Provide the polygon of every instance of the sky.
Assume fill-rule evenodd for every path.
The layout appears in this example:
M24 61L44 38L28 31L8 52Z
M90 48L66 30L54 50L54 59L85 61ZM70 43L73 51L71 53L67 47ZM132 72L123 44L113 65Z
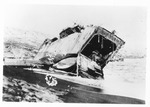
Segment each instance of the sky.
M116 31L116 35L123 39L126 43L124 46L124 49L130 52L145 52L146 46L146 21L147 13L146 8L142 7L134 6L103 6L82 6L60 5L44 5L36 4L34 5L9 5L5 7L5 26L8 27L12 27L26 30L42 32L42 33L49 34L53 37L54 36L58 36L59 32L63 29L76 23L83 25L87 25L91 24L100 26L105 28L111 31L115 30Z

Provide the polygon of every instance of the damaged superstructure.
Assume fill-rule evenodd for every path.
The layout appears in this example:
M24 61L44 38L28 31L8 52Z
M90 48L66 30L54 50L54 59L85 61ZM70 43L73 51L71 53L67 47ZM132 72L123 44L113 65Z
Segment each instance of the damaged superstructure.
M38 53L35 57L34 60L39 60L40 64L44 65L44 68L47 69L51 68L55 71L62 71L66 72L71 75L75 75L88 78L92 78L97 79L95 78L103 77L103 69L109 61L110 61L125 42L113 33L99 26L88 26L84 27L79 25L75 25L77 26L67 28L60 33L60 38L46 39L39 49Z

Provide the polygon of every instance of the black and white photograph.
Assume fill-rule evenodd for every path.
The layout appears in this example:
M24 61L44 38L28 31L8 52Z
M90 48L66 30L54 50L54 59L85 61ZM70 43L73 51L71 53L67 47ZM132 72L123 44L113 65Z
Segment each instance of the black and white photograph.
M45 103L63 103L110 104L121 104L146 105L146 56L147 58L146 49L147 49L146 40L147 9L142 6L110 6L76 5L63 5L41 4L9 4L4 7L4 24L3 47L2 54L3 52L3 61L2 102L27 102L36 103L40 102Z

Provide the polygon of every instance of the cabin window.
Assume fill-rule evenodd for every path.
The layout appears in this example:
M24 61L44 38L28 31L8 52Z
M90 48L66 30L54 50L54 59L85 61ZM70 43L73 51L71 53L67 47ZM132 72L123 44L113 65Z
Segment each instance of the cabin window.
M93 54L96 54L98 58L104 59L103 60L103 62L102 61L98 63L101 65L105 60L106 61L112 52L116 50L116 44L100 35L95 35L88 43L82 51L81 54L82 54L89 58L93 60L97 60L95 59L93 59Z

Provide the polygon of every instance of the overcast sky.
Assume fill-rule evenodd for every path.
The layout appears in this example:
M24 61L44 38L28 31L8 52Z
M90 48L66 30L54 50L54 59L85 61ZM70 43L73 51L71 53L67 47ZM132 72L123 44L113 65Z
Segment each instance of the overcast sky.
M11 27L40 32L54 36L58 36L58 34L62 29L67 27L68 26L72 26L74 22L84 25L92 24L101 26L109 30L109 31L116 30L116 34L126 42L124 48L127 50L134 52L134 51L143 52L143 49L147 48L146 47L146 9L142 7L123 7L97 6L65 6L55 5L57 6L47 5L10 5L5 7L5 26L7 27Z

